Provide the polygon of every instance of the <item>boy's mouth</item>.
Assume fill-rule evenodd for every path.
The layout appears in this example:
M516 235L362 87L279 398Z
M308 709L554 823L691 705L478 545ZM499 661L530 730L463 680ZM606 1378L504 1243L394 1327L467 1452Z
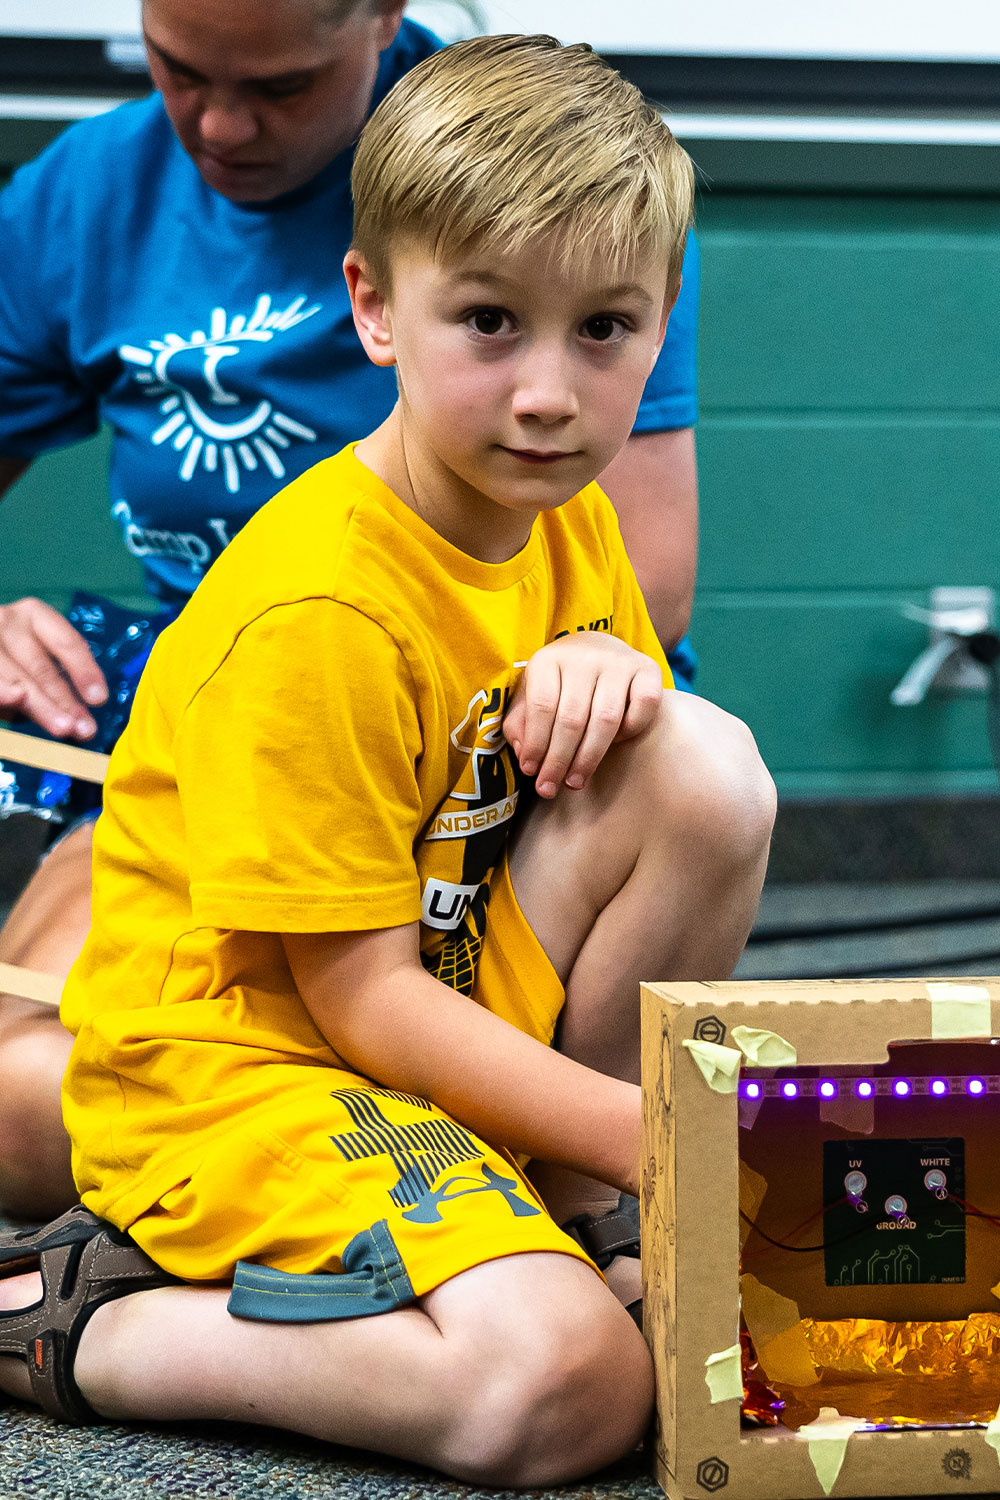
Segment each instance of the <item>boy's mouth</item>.
M566 451L522 450L510 448L505 448L506 451L516 458L526 463L541 464L551 464L563 459L575 456L574 452Z

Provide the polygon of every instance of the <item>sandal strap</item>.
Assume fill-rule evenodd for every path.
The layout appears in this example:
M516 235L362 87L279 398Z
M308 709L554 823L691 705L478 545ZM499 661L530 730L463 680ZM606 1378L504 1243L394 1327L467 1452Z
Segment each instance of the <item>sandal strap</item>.
M561 1226L563 1230L580 1245L602 1272L618 1254L637 1258L640 1253L639 1220L638 1201L622 1193L617 1208L601 1215L578 1214Z
M28 1308L0 1315L0 1354L13 1354L26 1362L35 1398L48 1415L83 1426L104 1421L85 1401L72 1372L79 1340L91 1316L100 1306L136 1291L179 1283L177 1278L161 1270L128 1236L79 1205L39 1231L22 1231L0 1237L0 1274L9 1275L26 1264L38 1266L43 1281L43 1299Z

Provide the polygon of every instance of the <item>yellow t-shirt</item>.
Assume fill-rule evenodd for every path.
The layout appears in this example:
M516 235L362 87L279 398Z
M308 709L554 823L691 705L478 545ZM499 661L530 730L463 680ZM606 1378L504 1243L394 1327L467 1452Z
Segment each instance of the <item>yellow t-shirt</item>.
M487 915L487 877L499 858L521 792L520 775L500 725L524 662L566 631L607 630L657 660L671 681L606 496L593 483L559 509L537 516L527 545L509 562L487 565L448 544L359 462L350 447L307 472L261 510L229 546L150 656L127 728L111 759L103 813L95 829L93 929L66 985L61 1017L77 1038L63 1090L78 1186L97 1210L127 1224L162 1196L238 1109L254 1107L270 1060L322 1067L334 1059L292 984L280 933L372 930L419 921L424 964L445 982L468 993Z

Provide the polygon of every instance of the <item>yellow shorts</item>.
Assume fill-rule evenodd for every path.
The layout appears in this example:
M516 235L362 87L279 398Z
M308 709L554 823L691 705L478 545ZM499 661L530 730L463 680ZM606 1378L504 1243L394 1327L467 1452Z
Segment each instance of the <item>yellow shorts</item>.
M511 1254L545 1251L588 1257L553 1221L511 1155L486 1144L427 1100L383 1088L349 1071L293 1064L267 1064L267 1105L241 1114L191 1173L128 1227L134 1239L161 1267L191 1281L233 1281L231 1311L241 1316L302 1321L364 1315L403 1305L466 1269ZM494 877L485 939L472 998L544 1043L550 1043L564 995L559 979L517 904L505 862Z

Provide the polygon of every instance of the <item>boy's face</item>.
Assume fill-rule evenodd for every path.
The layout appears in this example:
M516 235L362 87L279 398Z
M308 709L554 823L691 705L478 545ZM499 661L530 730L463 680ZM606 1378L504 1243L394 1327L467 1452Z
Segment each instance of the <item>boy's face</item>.
M415 462L439 499L441 515L428 517L448 538L465 547L463 517L478 514L480 524L522 546L536 513L559 506L602 472L629 437L642 391L663 340L667 311L662 263L640 264L615 277L601 256L565 271L558 266L558 242L534 246L517 255L473 252L457 261L439 262L427 251L410 245L393 256L392 292L384 299L366 280L361 259L352 251L346 267L360 334L371 358L397 367L401 398L396 412L411 469Z

